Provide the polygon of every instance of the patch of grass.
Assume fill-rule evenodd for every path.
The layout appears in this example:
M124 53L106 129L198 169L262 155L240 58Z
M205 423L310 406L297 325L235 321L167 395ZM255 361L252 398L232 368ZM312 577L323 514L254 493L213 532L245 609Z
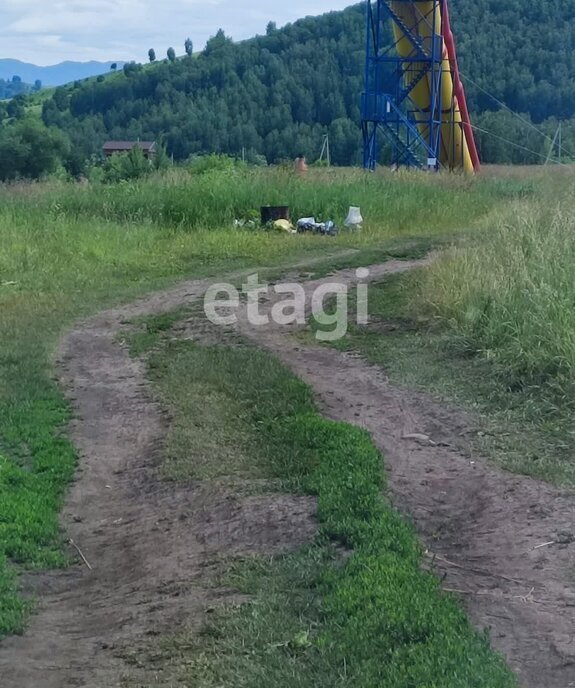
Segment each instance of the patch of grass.
M249 604L223 610L200 638L184 634L161 642L163 659L186 685L202 688L221 686L282 687L356 686L360 688L409 688L422 685L439 688L510 688L517 684L501 658L491 651L487 639L475 634L455 600L441 591L439 579L422 570L422 552L413 528L400 517L382 494L385 484L382 458L366 432L351 426L326 420L315 411L310 389L269 355L247 346L202 347L192 342L166 341L151 357L151 374L164 393L169 388L168 408L177 417L189 407L190 389L200 400L213 393L234 400L236 417L245 432L257 438L262 476L279 479L287 486L317 495L321 534L317 542L300 553L270 559L257 558L235 565L226 583L253 597ZM177 448L180 462L196 463L195 438L189 436ZM213 418L198 417L198 433L213 432ZM228 460L225 437L221 457L211 457L225 469ZM222 421L226 422L228 405L225 401Z
M372 265L381 264L393 260L418 260L424 258L430 251L439 249L448 241L448 237L438 234L432 237L407 237L401 240L393 239L377 247L370 247L358 250L354 255L343 256L335 256L326 260L319 264L311 266L308 273L310 279L318 279L340 270L365 267Z
M237 476L257 478L262 476L262 450L259 444L257 431L246 421L251 415L251 411L236 395L232 381L238 372L231 368L225 349L198 348L194 357L194 365L190 366L190 359L187 346L173 341L163 353L153 353L150 359L150 371L152 379L156 381L161 400L173 414L165 450L165 459L161 471L164 477L174 480L229 478ZM244 360L243 364L249 366L253 375L257 375L257 362L252 359Z
M0 559L0 628L8 629L14 632L22 632L24 629L24 624L31 606L19 596L18 591L15 572L8 565L3 555ZM0 640L4 637L5 633L0 631Z
M235 167L194 176L184 169L175 169L141 181L93 187L58 185L32 187L27 190L28 201L43 212L75 219L99 217L108 221L146 226L150 224L190 231L231 228L235 219L250 217L264 205L289 205L293 219L313 215L319 219L331 219L342 226L350 205L360 205L366 221L361 236L350 237L347 231L336 241L369 245L377 235L378 240L400 236L439 233L470 226L473 221L489 212L495 202L533 196L543 184L527 179L477 178L449 175L432 176L417 172L396 174L369 174L356 169L313 170L305 178L283 169ZM10 205L15 201L12 195L1 199Z
M575 448L575 429L568 399L563 403L548 389L535 385L516 386L510 382L510 372L507 366L491 357L461 347L449 325L431 315L427 309L421 309L420 298L433 298L426 290L430 278L427 269L393 277L379 284L371 285L369 294L370 326L360 327L351 322L347 336L333 345L340 349L357 351L371 362L384 367L393 380L417 389L426 390L445 400L454 402L469 410L480 429L474 440L474 448L508 470L568 486L575 486L575 466L572 459Z
M149 316L144 316L134 319L129 323L130 328L121 334L121 341L128 344L131 356L138 358L151 351L160 339L161 335L170 331L176 323L184 319L188 309L184 308L172 312Z

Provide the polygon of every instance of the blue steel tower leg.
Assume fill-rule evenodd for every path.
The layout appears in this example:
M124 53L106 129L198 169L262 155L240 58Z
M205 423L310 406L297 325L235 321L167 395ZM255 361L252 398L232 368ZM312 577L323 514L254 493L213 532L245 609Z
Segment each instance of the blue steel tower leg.
M443 0L431 3L418 0L367 0L367 23L365 85L362 101L362 126L364 142L364 167L372 171L376 168L382 142L386 141L391 150L391 163L396 166L427 168L438 168L442 125L445 121L442 105L443 38L436 28L441 25L441 7ZM429 89L429 103L424 107L412 97L422 81ZM406 16L412 17L408 23L404 20Z

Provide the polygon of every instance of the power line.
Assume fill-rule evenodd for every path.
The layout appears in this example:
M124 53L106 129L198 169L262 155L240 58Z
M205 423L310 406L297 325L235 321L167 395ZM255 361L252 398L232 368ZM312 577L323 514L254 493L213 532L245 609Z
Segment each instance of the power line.
M469 82L479 90L489 97L494 101L537 132L548 140L552 140L550 136L541 130L529 120L525 118L513 110L502 101L495 96L465 74L460 74L464 79Z
M512 141L494 133L472 124L471 125L473 129L482 133L488 135L501 141L509 145L527 152L535 156L544 160L547 160L547 156L537 152L527 147ZM551 160L549 161L554 162L563 166L567 166L566 164L561 162L557 160Z
M490 98L499 105L508 111L514 116L546 139L548 141L553 144L556 142L556 136L555 139L540 129L532 122L513 110L506 104L484 88L467 75L461 73L461 76L467 81ZM563 147L562 143L560 143L559 152L564 152L571 157L575 157ZM546 159L548 157L537 154L541 157Z

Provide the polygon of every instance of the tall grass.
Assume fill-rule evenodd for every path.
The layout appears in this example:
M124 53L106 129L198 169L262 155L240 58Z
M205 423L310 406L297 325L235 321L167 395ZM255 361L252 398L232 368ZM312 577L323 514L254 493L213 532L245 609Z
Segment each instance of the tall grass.
M454 344L467 351L479 353L495 362L512 387L543 386L562 396L566 404L572 404L575 376L575 214L570 200L564 199L554 204L513 204L488 225L477 241L462 248L453 248L424 274L418 293L416 307L426 309L451 328Z
M264 205L290 205L293 219L312 216L342 224L350 205L361 206L366 221L363 242L401 233L443 232L467 226L490 209L494 201L521 197L533 193L535 187L529 179L475 179L452 176L430 176L419 173L384 174L370 175L358 170L319 170L304 178L284 169L254 169L240 167L194 175L181 168L138 181L109 185L47 185L29 188L25 200L27 207L52 217L64 216L74 220L97 217L111 222L149 224L185 230L211 230L231 227L235 219L245 218ZM22 197L11 195L1 199L10 206L21 207Z

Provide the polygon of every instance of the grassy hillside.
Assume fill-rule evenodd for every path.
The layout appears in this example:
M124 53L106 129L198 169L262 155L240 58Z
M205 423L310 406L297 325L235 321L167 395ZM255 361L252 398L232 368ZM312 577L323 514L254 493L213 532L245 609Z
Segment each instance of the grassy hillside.
M57 90L43 108L44 122L68 131L75 151L85 157L97 151L105 138L153 139L161 137L178 160L195 153L212 152L263 154L270 162L293 157L304 151L311 159L319 154L323 133L330 132L334 162L345 165L360 161L359 103L363 84L365 25L363 3L345 10L299 21L278 30L270 24L266 35L235 44L220 31L196 59L184 59L169 63L128 66L125 74ZM575 36L570 29L575 0L533 2L518 0L502 5L485 0L452 0L452 17L459 48L461 65L477 125L545 156L550 142L523 123L509 116L485 90L517 112L523 113L552 135L558 120L570 120L575 110L575 86L572 80ZM479 145L485 162L537 162L541 158L480 133ZM572 125L565 127L565 147L575 149L575 136Z

